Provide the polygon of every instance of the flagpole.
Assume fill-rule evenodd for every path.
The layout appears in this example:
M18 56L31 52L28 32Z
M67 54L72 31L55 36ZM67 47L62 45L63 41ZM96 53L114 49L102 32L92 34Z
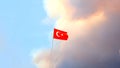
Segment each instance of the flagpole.
M52 39L52 45L50 53L50 56L52 61L51 65L48 65L53 68L54 67L53 64L52 51L53 53L53 43L54 39L53 38L54 34L54 30L53 28L53 32L52 36L53 34Z
M52 66L51 64L52 68L53 68L54 64L53 59L53 43L54 39L52 39L52 45L51 50L51 54Z

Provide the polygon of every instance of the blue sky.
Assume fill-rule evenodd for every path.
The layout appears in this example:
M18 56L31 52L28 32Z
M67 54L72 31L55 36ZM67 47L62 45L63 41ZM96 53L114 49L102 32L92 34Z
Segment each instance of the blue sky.
M49 34L53 28L53 24L47 24L47 25L42 21L46 20L46 16L47 17L46 13L44 9L43 2L42 0L0 0L0 68L36 68L32 61L32 59L31 52L35 49L49 48L51 47L51 43L49 39ZM53 22L55 21L50 21ZM46 22L48 21L44 21Z

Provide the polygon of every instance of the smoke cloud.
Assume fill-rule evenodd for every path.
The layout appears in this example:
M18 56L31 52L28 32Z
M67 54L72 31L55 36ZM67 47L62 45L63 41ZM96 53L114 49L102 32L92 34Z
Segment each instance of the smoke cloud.
M56 18L57 18L56 25L55 27L62 30L67 31L69 36L69 40L67 41L62 41L54 40L54 46L53 50L52 55L50 55L50 51L36 54L36 57L33 59L38 67L39 68L54 68L52 67L59 68L120 68L120 6L120 0L103 0L105 1L97 0L45 0L45 9L49 17Z

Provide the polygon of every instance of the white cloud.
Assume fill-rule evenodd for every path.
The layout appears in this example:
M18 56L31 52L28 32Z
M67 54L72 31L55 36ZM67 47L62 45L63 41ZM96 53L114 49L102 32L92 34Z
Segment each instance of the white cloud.
M56 25L56 28L67 31L69 36L69 40L64 42L62 41L53 41L57 44L53 44L55 45L54 52L52 58L58 58L57 62L55 59L51 59L50 52L44 52L41 54L37 54L36 57L43 57L41 58L37 58L37 61L35 62L39 68L46 66L45 68L49 68L49 66L53 65L54 63L56 68L120 68L120 57L118 52L120 48L120 41L119 43L120 37L120 30L119 32L120 26L120 9L119 4L120 0L103 0L105 1L97 0L45 0L45 8L48 14L48 16L53 17L58 17ZM61 55L58 57L59 53ZM36 60L36 58L33 59Z

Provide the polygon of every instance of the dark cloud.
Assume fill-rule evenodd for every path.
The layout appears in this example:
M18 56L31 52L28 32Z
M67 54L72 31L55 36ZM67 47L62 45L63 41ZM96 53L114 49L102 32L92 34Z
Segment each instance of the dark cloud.
M104 23L100 25L96 27L97 26L92 27L91 29L86 36L83 36L79 35L75 38L71 40L67 43L64 45L69 46L65 48L64 55L63 53L64 58L58 67L59 68L120 68L120 56L119 52L120 46L120 29L119 31L120 27L120 19L119 21L120 16L118 13L116 16L116 12L114 15L114 13L110 15L108 15L107 20L103 22ZM77 31L82 29L79 28Z

